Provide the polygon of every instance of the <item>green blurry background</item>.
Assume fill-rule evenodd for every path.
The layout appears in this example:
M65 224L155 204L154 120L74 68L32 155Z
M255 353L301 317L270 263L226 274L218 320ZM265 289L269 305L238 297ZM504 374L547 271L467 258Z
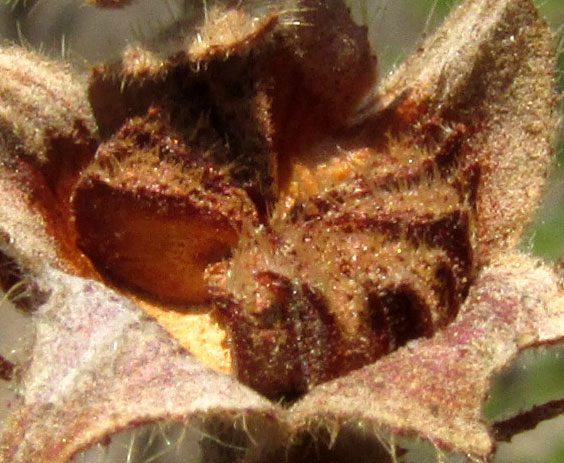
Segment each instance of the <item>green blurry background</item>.
M119 11L101 12L82 6L80 0L50 0L7 2L0 1L0 36L17 41L22 37L36 47L43 46L53 54L70 56L83 65L117 56L127 41L153 34L162 26L175 19L179 11L188 7L199 11L203 0L137 0L131 7ZM451 0L348 0L355 17L369 26L371 40L379 58L382 76L389 72L408 55L422 38L436 27L456 2ZM493 420L506 418L537 403L564 398L564 347L539 353L529 352L522 356L513 368L498 378L490 400L485 410L488 419ZM558 262L564 254L564 137L561 131L557 141L557 160L538 214L522 244L523 248L549 261ZM541 424L536 430L516 437L510 445L501 444L496 463L564 463L564 417ZM564 43L562 31L564 27L564 0L540 0L536 3L555 31L555 43L559 51L559 81L560 91L564 90Z

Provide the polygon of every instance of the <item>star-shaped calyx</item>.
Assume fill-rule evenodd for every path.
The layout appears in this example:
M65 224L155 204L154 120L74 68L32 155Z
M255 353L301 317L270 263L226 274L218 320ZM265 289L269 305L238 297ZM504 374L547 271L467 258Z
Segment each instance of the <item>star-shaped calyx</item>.
M28 364L19 370L21 392L3 436L1 451L5 462L68 461L73 454L125 428L158 422L220 423L223 430L245 423L249 435L238 435L238 459L299 457L302 436L346 433L362 424L378 449L377 436L426 438L442 449L479 458L491 456L495 445L480 415L490 377L524 348L559 341L564 333L561 283L551 270L514 250L537 204L550 159L551 139L556 129L554 65L550 33L529 0L468 0L409 59L376 88L376 65L363 28L353 23L344 4L337 0L303 0L266 5L224 5L211 7L199 28L181 25L143 46L130 46L119 61L94 67L86 90L67 68L16 48L4 48L0 62L6 80L0 87L2 144L2 259L13 271L2 276L5 286L23 278L33 282L27 302L37 334Z

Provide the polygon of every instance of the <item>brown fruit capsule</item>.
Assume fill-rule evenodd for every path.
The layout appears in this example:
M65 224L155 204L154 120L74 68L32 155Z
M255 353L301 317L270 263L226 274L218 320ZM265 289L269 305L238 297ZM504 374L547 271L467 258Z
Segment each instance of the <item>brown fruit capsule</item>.
M353 24L340 1L302 1L298 21L320 26L288 29L284 13L275 11L259 22L240 10L213 9L197 40L166 60L158 51L131 47L121 62L95 69L89 93L104 140L89 166L81 174L71 200L78 245L107 279L157 306L209 304L228 335L233 371L240 380L270 397L294 397L321 383L371 362L415 338L431 335L454 318L474 275L472 232L480 171L464 152L466 125L434 117L413 128L406 97L354 127L346 126L376 76L364 29Z

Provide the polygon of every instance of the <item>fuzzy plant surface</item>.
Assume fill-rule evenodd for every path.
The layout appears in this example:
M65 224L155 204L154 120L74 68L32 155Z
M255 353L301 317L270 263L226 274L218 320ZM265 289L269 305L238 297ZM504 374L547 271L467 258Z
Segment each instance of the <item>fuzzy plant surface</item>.
M508 367L521 351L561 343L564 338L564 291L561 272L516 249L537 206L551 162L558 119L553 36L530 0L465 0L407 61L379 83L377 65L364 28L355 24L342 0L281 0L277 2L209 2L202 11L158 35L127 47L119 59L93 66L87 76L25 48L6 44L0 51L0 283L23 314L32 338L18 364L0 356L0 377L16 390L0 432L1 463L57 463L86 461L114 446L112 461L205 461L210 462L391 461L492 461L497 444L564 412L564 399L541 404L503 421L488 423L482 414L493 376ZM126 445L122 455L114 450L127 430L143 435L144 446ZM93 1L98 8L127 8L136 2Z

